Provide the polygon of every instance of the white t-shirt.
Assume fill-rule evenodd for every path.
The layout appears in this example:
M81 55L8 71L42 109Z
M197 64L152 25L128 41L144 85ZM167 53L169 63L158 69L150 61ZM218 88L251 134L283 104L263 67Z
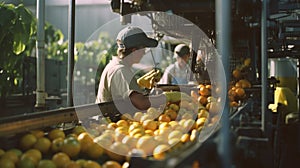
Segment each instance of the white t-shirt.
M159 83L162 84L188 84L189 79L191 70L190 69L188 65L182 68L179 67L178 62L175 62L175 63L168 66L165 70L161 79Z
M101 77L99 85L98 92L96 100L96 103L106 102L110 102L114 100L121 99L129 99L129 95L134 91L138 92L143 93L143 91L138 85L134 73L131 68L131 67L126 66L121 59L113 55L112 59L107 65L103 71Z

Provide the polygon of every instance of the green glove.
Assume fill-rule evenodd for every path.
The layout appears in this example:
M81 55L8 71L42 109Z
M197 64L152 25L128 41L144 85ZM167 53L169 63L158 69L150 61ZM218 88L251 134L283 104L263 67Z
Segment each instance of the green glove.
M167 102L178 102L182 100L191 101L192 101L192 97L183 92L173 91L171 92L164 92L163 94L166 96Z

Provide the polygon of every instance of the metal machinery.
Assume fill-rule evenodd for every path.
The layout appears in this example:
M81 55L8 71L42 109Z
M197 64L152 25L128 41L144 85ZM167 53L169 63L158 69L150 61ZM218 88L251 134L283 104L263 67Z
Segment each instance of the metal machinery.
M299 59L300 29L299 25L300 7L300 2L296 0L271 0L267 1L249 0L232 0L230 9L231 13L232 42L231 46L232 54L228 59L231 72L240 58L251 58L251 69L249 75L253 87L246 90L248 97L246 102L229 115L230 133L230 143L227 144L230 150L231 165L235 167L292 167L297 164L300 148L300 133L299 120L296 116L294 123L287 124L283 122L285 120L284 111L279 105L277 113L272 113L266 106L274 101L274 93L278 80L273 78L266 79L267 73L263 54L265 51L267 58L275 58L286 57ZM211 40L216 44L216 25L215 21L216 15L215 1L207 0L187 0L183 1L165 0L131 0L127 1L121 0L111 0L111 6L113 11L120 14L121 20L125 23L130 22L130 14L143 11L169 11L189 20L202 29ZM103 116L108 116L105 112L114 111L116 115L109 116L118 121L118 114L113 103L89 105L29 114L20 116L13 116L0 120L0 136L2 137L27 130L50 126L61 123L77 123L79 118L87 118L98 115L95 111L100 108L104 112ZM202 144L196 143L165 160L159 161L136 158L131 160L130 167L176 167L192 167L196 160L203 167L224 167L223 162L224 155L219 153L221 134L222 129L218 129ZM171 36L176 36L166 29L167 18L153 17L152 22L158 35L164 34ZM199 46L196 35L192 33L188 34L177 34L176 37L184 36L190 39L193 46ZM197 74L196 53L193 53L192 62L193 72ZM8 142L5 138L1 143ZM262 29L266 31L264 35Z
M300 3L296 0L271 0L267 1L247 0L233 0L231 6L231 25L232 53L228 60L230 64L230 72L232 71L236 63L239 59L248 57L252 59L251 70L249 74L253 87L247 91L250 95L245 107L230 116L230 121L234 140L231 148L234 152L232 157L233 163L239 167L289 167L296 163L297 159L293 156L299 155L299 117L295 117L296 122L288 125L284 124L285 117L280 107L278 109L278 113L272 113L266 106L274 100L274 91L279 81L273 78L267 79L267 61L271 58L278 58L297 59L299 64L299 36L300 31L299 26L299 17ZM152 0L148 1L138 0L126 1L113 0L111 4L113 11L121 15L121 21L125 22L130 22L128 15L141 11L167 11L185 18L191 21L200 28L215 42L217 29L215 24L218 17L216 9L216 2L208 0L197 1L193 0L181 1L163 0ZM168 30L168 23L173 21L166 18L153 17L152 21L154 29L159 33L174 36L173 32ZM191 40L193 46L199 46L199 41L197 41L197 36L190 31L189 34L182 34ZM192 60L192 71L197 74L197 67L194 53ZM202 155L193 154L192 158L202 158ZM297 93L299 105L299 86ZM180 26L185 27L184 22ZM298 66L298 75L299 73L299 65Z

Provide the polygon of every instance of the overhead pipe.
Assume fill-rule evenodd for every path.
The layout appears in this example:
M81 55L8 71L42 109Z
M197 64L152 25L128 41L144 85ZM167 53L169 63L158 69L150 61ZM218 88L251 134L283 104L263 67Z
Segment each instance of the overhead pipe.
M231 52L231 27L230 22L231 24L231 0L216 0L215 15L216 21L217 49L221 57L225 73L225 77L226 81L228 81L230 77L229 74L229 63ZM220 156L221 159L222 167L231 167L231 150L230 143L229 110L229 103L227 95L226 96L224 109L223 111L221 121L221 125L220 142L218 148L219 153L221 157ZM225 82L225 88L223 89L227 89L227 84L228 82Z
M45 22L45 1L43 0L37 0L37 15L36 13L37 19L37 32L36 51L37 49L36 56L37 74L36 101L35 108L38 110L44 110L46 105L45 101L46 97L45 86L45 32L44 28Z
M68 29L68 37L69 41L68 46L68 67L67 71L68 75L67 88L67 106L73 106L73 79L74 61L74 48L75 50L74 44L75 38L74 40L75 24L75 0L70 0L69 4Z

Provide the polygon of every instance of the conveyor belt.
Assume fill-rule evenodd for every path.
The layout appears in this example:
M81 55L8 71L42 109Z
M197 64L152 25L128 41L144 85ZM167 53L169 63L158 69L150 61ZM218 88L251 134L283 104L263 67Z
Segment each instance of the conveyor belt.
M26 113L27 114L13 116L0 119L0 137L9 136L19 133L24 132L29 130L40 129L63 123L73 122L77 123L83 119L87 119L93 116L102 116L109 117L113 121L118 120L121 115L118 111L114 103L108 102L109 103L92 104L75 107L72 107L54 110L38 112Z

